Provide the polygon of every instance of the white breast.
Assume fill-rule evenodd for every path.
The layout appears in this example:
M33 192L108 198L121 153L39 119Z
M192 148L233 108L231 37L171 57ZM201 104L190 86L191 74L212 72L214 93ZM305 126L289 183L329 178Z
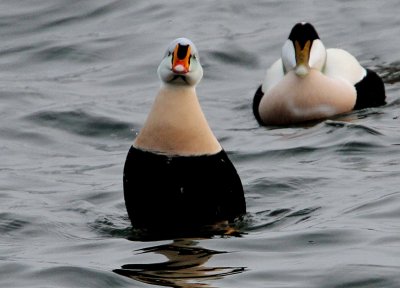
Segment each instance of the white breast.
M354 107L356 99L356 91L354 87L349 81L338 78L331 78L324 75L319 71L311 69L310 74L303 78L299 77L292 71L288 72L277 84L269 88L261 100L259 108L259 113L261 118L265 124L276 125L300 122L324 118L349 111Z

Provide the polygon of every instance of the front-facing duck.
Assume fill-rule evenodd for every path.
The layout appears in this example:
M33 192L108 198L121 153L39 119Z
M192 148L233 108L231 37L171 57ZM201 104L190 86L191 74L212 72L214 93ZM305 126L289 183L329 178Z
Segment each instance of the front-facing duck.
M342 49L326 49L314 27L309 23L301 22L294 26L282 48L281 57L267 71L266 77L263 83L256 92L253 101L253 112L258 122L262 125L282 125L293 124L306 121L322 119L353 110L379 106L385 104L385 89L382 79L373 71L362 67L353 55Z
M232 221L246 212L242 183L235 168L209 126L196 95L196 87L204 74L195 45L187 38L179 38L171 42L158 68L158 75L162 83L147 119L129 151L125 163L123 181L126 207L133 227L156 231L172 229L185 230L222 221Z

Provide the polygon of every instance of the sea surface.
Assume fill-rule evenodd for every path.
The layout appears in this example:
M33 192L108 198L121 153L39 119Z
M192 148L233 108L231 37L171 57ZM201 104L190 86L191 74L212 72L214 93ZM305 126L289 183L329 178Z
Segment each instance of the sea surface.
M400 1L345 0L321 1L222 1L34 0L1 0L0 5L0 287L247 287L396 287L400 287ZM197 45L205 76L197 88L201 105L211 127L236 167L243 183L248 211L242 222L240 236L145 241L133 233L123 202L122 173L127 151L144 122L160 85L156 70L169 42L178 37L188 37ZM252 115L251 104L253 95L264 78L267 67L280 56L280 50L293 25L300 21L308 21L314 24L326 46L346 49L358 58L361 63L383 77L387 94L387 105L350 113L319 122L286 127L260 127Z

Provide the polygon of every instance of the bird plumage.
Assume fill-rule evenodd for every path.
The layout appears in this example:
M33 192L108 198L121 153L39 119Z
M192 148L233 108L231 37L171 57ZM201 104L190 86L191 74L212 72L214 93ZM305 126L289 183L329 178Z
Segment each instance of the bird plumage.
M146 229L156 233L162 233L196 231L202 225L210 225L222 221L232 221L246 212L244 193L240 178L234 166L210 128L199 103L195 88L203 76L203 72L196 47L191 41L185 38L179 38L171 42L158 68L158 74L162 84L146 120L128 153L125 164L123 177L125 204L133 226L137 228Z
M267 71L264 82L257 90L253 99L253 112L256 119L261 125L281 125L297 123L312 120L322 119L357 109L379 106L385 104L385 91L382 79L374 72L361 66L355 57L345 50L334 48L326 49L314 27L309 23L297 23L292 29L282 48L281 58L274 62Z

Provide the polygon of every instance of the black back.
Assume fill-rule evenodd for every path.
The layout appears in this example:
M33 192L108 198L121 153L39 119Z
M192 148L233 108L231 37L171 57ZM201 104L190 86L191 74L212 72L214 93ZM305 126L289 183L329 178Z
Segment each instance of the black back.
M371 107L375 107L380 106L386 104L386 100L385 89L384 84L381 78L373 70L366 69L367 75L359 82L355 86L357 92L357 96L356 103L354 108L355 110Z
M256 119L260 125L263 125L262 120L260 116L259 111L258 109L262 98L264 96L264 92L262 90L262 85L260 85L255 94L253 100L253 106L252 104L253 113Z

